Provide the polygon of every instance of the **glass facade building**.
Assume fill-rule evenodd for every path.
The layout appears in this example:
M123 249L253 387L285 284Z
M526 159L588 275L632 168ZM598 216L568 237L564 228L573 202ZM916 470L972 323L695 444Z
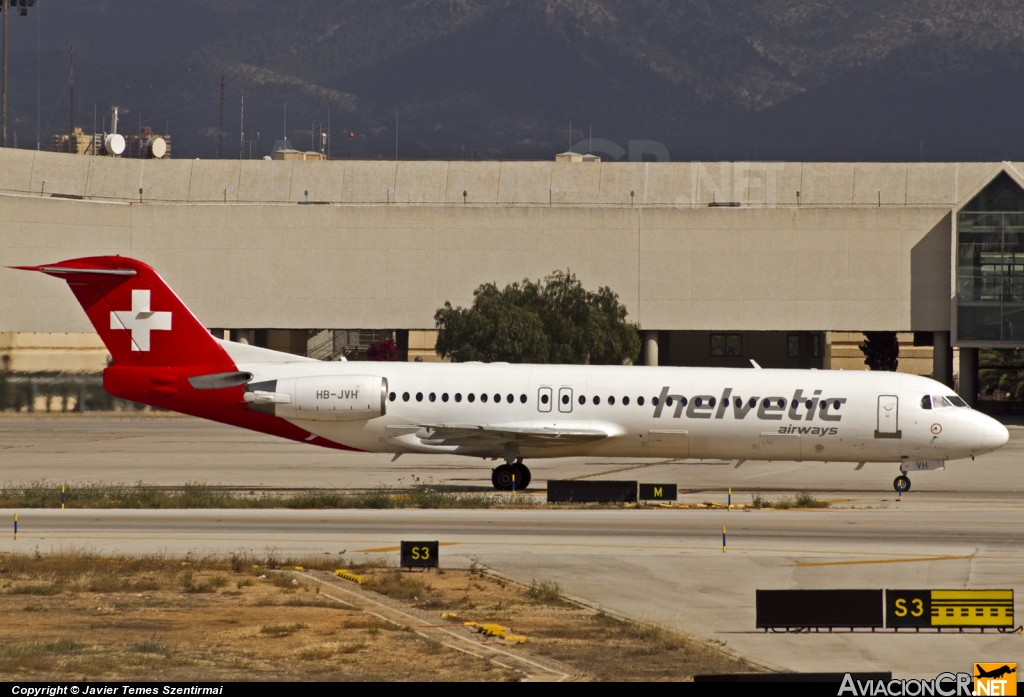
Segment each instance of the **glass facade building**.
M1024 342L1024 190L1004 171L961 209L957 216L956 270L957 336L959 342Z

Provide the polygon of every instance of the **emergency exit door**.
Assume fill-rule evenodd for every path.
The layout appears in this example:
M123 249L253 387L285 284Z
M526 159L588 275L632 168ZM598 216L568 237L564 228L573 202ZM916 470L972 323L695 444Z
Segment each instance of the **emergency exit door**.
M898 415L898 397L894 395L881 395L878 397L877 410L877 422L875 434L875 438L901 438L901 432L899 428Z

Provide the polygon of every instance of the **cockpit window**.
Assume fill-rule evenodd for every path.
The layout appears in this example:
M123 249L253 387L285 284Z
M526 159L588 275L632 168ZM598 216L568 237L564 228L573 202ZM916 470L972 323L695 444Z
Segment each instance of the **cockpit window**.
M948 400L952 402L954 406L959 407L968 407L967 403L960 397L956 395L952 395L947 397Z
M939 409L940 408L950 408L953 406L951 402L943 396L933 395L932 398L933 408Z
M930 395L925 395L921 400L921 408L928 410L932 409L932 404Z

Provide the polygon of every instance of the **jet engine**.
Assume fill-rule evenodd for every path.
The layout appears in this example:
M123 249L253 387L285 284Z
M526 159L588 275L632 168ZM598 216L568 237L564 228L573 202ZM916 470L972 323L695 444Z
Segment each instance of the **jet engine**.
M326 421L351 421L368 420L386 414L388 387L387 378L357 375L353 376L315 376L281 379L267 383L250 383L245 399L251 407L261 411L271 411L276 416L288 419Z

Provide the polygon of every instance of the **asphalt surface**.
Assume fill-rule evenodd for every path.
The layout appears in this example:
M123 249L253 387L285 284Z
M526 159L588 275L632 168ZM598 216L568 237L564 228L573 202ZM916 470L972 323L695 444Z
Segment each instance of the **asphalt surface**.
M1001 451L942 471L915 474L913 490L898 501L890 485L896 466L810 465L795 463L700 463L624 462L582 458L531 464L539 487L549 477L627 478L681 484L685 501L726 501L725 486L733 486L733 502L749 502L752 492L775 498L804 489L833 502L830 509L806 511L642 510L473 510L175 511L19 510L20 539L0 538L0 550L45 551L56 548L135 553L322 553L350 560L385 558L395 562L401 539L440 539L442 564L461 567L477 561L519 581L556 581L570 594L634 618L657 622L716 642L773 668L804 671L891 670L898 677L934 677L938 672L970 670L973 661L1024 661L1024 636L989 633L877 633L765 634L755 630L754 595L758 588L1021 588L1024 575L1023 429L1011 428L1011 443ZM489 463L406 456L393 463L389 456L334 453L188 419L20 418L0 419L0 481L141 482L172 485L190 481L241 487L329 486L358 488L426 482L466 489L488 489ZM728 552L722 553L721 526L728 530ZM0 512L10 522L13 510Z

